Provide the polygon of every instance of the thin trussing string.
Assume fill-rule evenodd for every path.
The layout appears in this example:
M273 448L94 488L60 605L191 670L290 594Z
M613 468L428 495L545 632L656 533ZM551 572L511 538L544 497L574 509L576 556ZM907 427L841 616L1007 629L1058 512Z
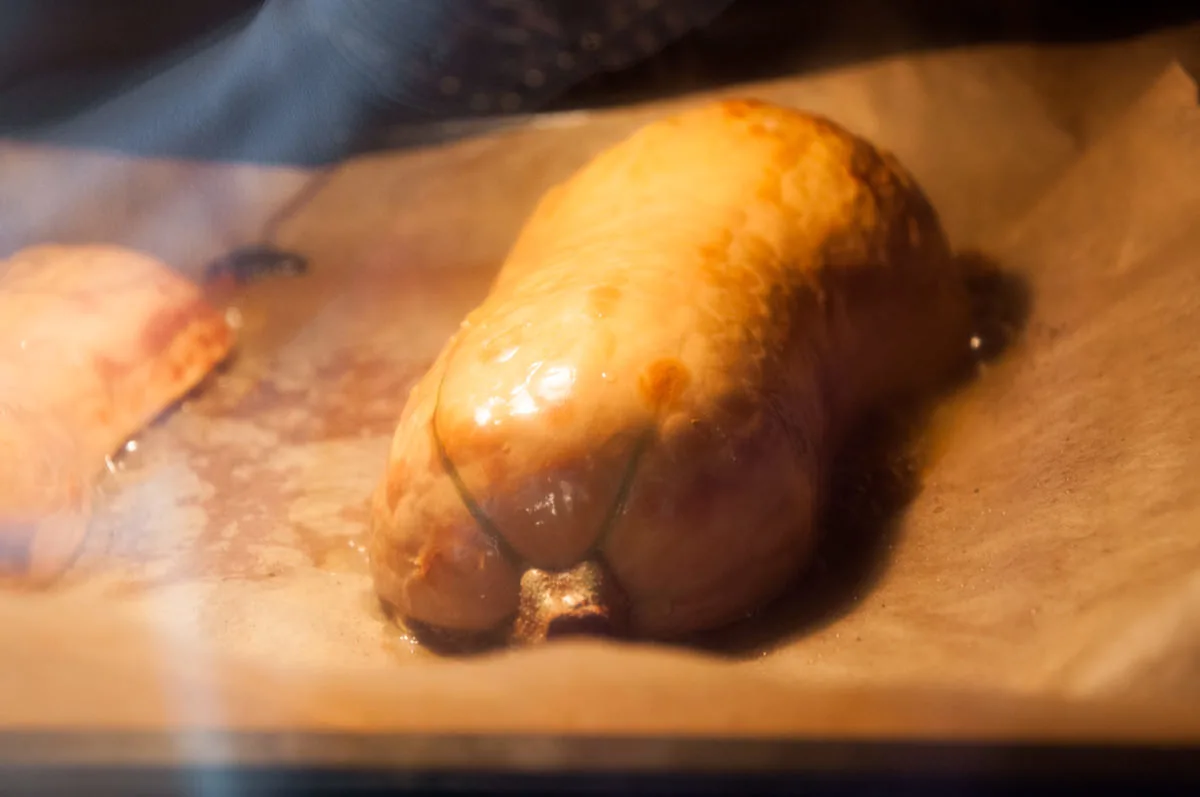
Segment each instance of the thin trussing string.
M430 421L431 433L440 461L462 502L483 533L502 554L510 561L520 566L529 566L527 560L515 551L499 529L475 499L459 473L443 443L438 428L437 421L445 378L461 340L457 338L451 345L435 394L435 402ZM595 551L610 535L625 507L642 457L652 439L652 433L647 429L637 440L621 479L617 492L596 536L596 541L583 556L586 561Z

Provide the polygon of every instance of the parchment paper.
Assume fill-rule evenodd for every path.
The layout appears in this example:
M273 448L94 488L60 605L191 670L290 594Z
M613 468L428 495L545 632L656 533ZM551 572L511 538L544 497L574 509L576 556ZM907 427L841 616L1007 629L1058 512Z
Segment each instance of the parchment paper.
M410 384L482 294L518 227L542 191L599 149L679 103L547 118L525 129L420 151L368 156L346 163L275 228L275 242L310 256L313 272L302 279L255 284L238 299L243 347L237 360L159 425L143 434L109 479L87 550L72 574L51 594L0 594L0 722L17 725L286 724L376 728L690 731L1088 734L1090 704L1131 703L1141 709L1101 725L1107 731L1200 738L1200 535L1200 401L1200 123L1195 84L1180 65L1200 40L1195 28L1113 45L1048 49L997 47L913 56L728 91L822 112L895 152L926 187L958 248L982 250L1031 300L1016 343L938 411L924 439L925 465L905 486L863 476L864 502L888 505L878 516L830 519L830 543L802 590L752 623L707 638L699 651L581 642L452 662L427 654L382 617L373 600L359 549L367 496L382 471L386 446ZM162 203L130 199L105 227L102 209L112 185L149 185L222 228L196 245L217 250L252 236L248 221L277 214L308 176L242 167L149 163L84 153L50 153L33 171L13 166L29 148L11 147L0 155L0 195L7 204L36 189L43 207L70 213L26 213L3 227L6 245L32 236L167 241L180 218L156 214ZM143 176L174 169L238 189L193 201L195 176L169 188ZM72 160L110 163L100 184L70 185ZM1039 710L1026 700L1085 700ZM193 252L179 255L184 269L202 262Z

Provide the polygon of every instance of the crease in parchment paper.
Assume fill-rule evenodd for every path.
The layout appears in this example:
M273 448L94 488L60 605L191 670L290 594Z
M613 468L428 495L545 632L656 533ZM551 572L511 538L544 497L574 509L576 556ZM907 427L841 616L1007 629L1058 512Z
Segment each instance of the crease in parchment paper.
M1194 80L1174 64L1013 226L993 255L1029 280L1034 310L1019 349L952 406L948 450L926 476L926 487L905 516L907 539L895 553L895 566L871 599L891 608L873 613L893 645L916 646L927 652L908 675L923 680L985 680L1018 688L1088 694L1196 695L1200 627L1172 620L1190 616L1200 564L1200 498L1191 486L1200 467L1196 392L1200 385L1200 224L1200 119ZM842 673L868 678L861 664L840 649L817 669L842 661ZM874 624L864 618L840 635L874 633ZM931 556L931 570L917 565Z
M1135 383L1141 387L1111 409L1124 415L1108 426L1082 427L1080 435L1095 434L1097 449L1107 448L1109 478L1077 499L1082 505L1112 506L1108 513L1093 512L1093 533L1111 539L1110 561L1080 562L1077 567L1110 571L1109 584L1082 598L1077 618L1040 645L1031 665L1030 683L1051 683L1071 693L1088 694L1156 691L1198 701L1200 692L1200 498L1188 486L1200 470L1195 429L1200 415L1193 400L1200 385L1200 358L1194 354L1200 329L1200 140L1200 117L1196 81L1174 63L1014 229L1003 248L1012 263L1051 261L1058 267L1045 275L1046 292L1062 298L1057 306L1043 309L1044 324L1052 324L1061 307L1058 346L1070 346L1074 363L1092 359L1102 366L1090 385L1094 405ZM1127 539L1149 554L1146 564L1121 556Z

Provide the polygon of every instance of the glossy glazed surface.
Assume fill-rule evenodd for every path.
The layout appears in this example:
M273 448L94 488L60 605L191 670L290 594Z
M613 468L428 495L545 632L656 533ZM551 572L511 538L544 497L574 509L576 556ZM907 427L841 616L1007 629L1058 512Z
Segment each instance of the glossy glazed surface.
M828 121L757 102L729 101L695 109L648 126L609 150L546 195L520 235L487 298L466 319L411 396L395 436L386 478L375 500L372 551L377 588L404 616L447 629L484 630L515 614L522 569L566 570L591 557L605 561L628 599L632 634L665 638L731 621L776 594L800 571L811 548L825 465L845 424L866 402L918 386L944 372L966 345L966 298L934 213L910 179L892 160Z

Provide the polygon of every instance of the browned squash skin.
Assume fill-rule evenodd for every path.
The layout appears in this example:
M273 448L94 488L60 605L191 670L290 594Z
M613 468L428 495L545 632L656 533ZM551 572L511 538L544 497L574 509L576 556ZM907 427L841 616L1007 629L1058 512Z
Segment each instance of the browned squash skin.
M732 621L775 597L803 566L811 551L827 465L847 425L868 405L937 381L966 353L969 321L966 289L934 212L911 177L892 158L825 119L755 101L735 100L706 105L647 126L603 153L546 195L522 231L488 295L466 320L410 394L393 441L385 475L374 497L371 550L376 591L401 616L444 629L485 632L511 620L521 604L522 574L530 567L553 573L597 561L621 595L620 632L647 638L669 638Z

